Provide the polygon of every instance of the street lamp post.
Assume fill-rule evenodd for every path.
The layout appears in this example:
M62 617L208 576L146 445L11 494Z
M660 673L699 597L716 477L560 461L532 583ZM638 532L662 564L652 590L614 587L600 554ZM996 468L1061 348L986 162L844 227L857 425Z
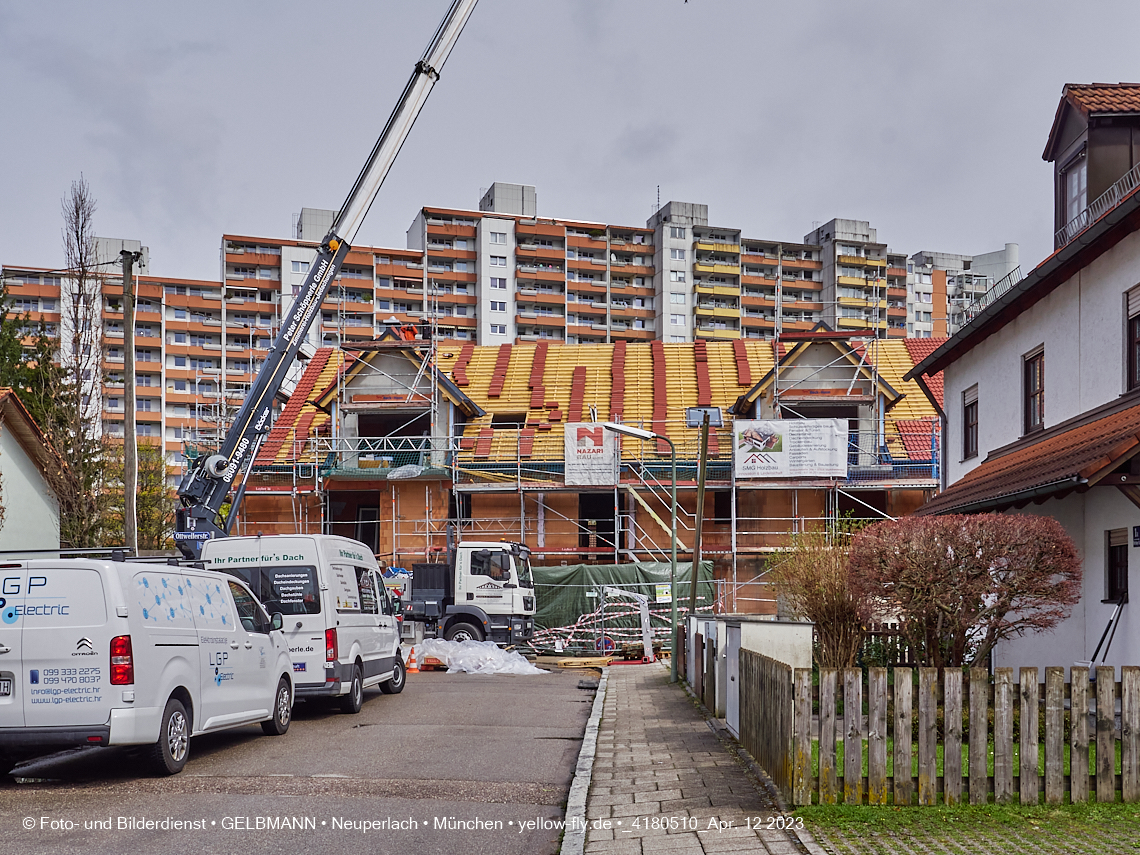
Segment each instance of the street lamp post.
M677 563L677 496L676 492L677 474L675 445L669 438L654 432L631 426L605 421L604 426L608 431L644 440L664 440L670 446L671 462L671 551L670 594L671 607L670 634L670 682L676 682L678 678L676 649L677 641L677 606L676 585Z

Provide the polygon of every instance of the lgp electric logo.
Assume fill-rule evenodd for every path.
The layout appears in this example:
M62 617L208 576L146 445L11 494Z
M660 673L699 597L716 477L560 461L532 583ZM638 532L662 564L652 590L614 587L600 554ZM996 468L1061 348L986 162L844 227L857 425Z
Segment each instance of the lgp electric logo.
M0 597L0 618L6 624L13 624L17 621L19 616L15 607L6 605L6 598Z

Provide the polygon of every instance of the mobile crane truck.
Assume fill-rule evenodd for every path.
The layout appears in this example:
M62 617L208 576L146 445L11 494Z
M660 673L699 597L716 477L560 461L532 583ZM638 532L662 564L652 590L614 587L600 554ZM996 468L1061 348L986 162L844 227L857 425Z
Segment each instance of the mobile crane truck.
M286 377L370 207L478 0L454 0L413 72L368 159L329 230L316 250L316 255L264 363L217 453L198 458L184 476L177 493L181 503L176 516L175 544L187 559L200 560L204 541L229 536L256 455L271 427L272 405ZM223 520L220 512L227 498L232 498L230 513ZM330 103L341 99L344 93L329 90Z
M204 542L229 536L258 450L270 430L273 402L305 339L367 213L478 0L454 0L424 52L358 178L319 247L305 279L271 349L217 454L196 459L177 490L181 505L177 514L174 541L187 560L201 560ZM452 639L490 639L507 645L529 639L533 632L535 601L528 551L523 545L478 542L449 547L449 565L423 564L417 576L413 570L413 595L405 615ZM230 512L223 520L220 512L227 498L232 498Z

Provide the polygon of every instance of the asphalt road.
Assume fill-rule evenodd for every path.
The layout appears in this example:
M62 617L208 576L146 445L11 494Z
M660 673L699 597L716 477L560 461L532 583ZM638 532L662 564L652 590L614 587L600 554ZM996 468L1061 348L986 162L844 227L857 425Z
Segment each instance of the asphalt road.
M256 726L193 739L189 764L179 776L152 778L140 760L125 748L86 749L19 766L12 777L0 779L0 834L9 852L97 855L168 850L190 853L214 853L331 855L357 844L370 853L447 853L488 851L534 855L557 852L563 810L594 692L577 688L582 672L557 672L525 677L424 673L410 675L405 692L395 697L367 691L363 711L354 717L317 704L298 704L288 734L269 738ZM147 828L145 821L169 822Z

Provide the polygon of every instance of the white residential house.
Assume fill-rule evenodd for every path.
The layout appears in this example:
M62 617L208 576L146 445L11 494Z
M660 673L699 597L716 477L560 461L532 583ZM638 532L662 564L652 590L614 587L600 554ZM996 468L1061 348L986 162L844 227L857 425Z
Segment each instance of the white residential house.
M0 551L43 549L57 549L60 545L60 520L59 503L45 477L44 470L50 455L56 454L47 444L37 425L11 389L3 387L0 391L0 502L4 510L0 533Z
M1083 558L1083 596L1068 618L1052 632L1026 636L1001 644L995 651L995 665L1044 667L1091 660L1119 604L1119 616L1095 661L1116 666L1140 662L1140 616L1128 601L1129 587L1140 593L1140 193L1136 192L1140 160L1140 85L1066 85L1044 157L1055 164L1057 250L1023 279L985 297L974 307L975 317L907 375L915 377L943 372L946 488L918 513L1002 512L1048 515L1057 519L1074 540Z

